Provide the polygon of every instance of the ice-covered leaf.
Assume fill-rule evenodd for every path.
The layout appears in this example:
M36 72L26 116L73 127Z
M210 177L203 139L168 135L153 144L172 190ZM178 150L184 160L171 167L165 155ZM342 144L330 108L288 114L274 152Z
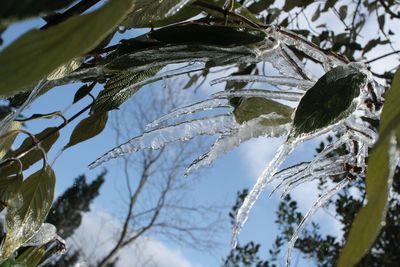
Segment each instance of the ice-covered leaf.
M195 0L162 0L156 1L140 0L136 0L134 9L133 9L122 23L122 25L127 27L134 28L148 27L159 26L157 23L177 14L178 13L185 12L185 14L180 14L187 19L199 13L199 11L194 11L184 8Z
M233 113L237 122L241 124L243 123L259 117L262 115L267 115L272 113L276 113L277 115L281 115L281 119L273 122L277 125L285 124L289 122L293 111L293 109L285 105L272 100L267 99L259 97L251 97L247 98L240 98L239 103L235 108ZM275 126L273 125L265 125L268 126Z
M51 12L67 7L74 2L78 0L60 0L56 1L52 0L34 0L36 1L28 0L20 0L18 1L0 1L0 21L4 21L8 22L10 21L23 19L36 16L42 16Z
M57 237L57 230L55 226L49 223L43 223L39 230L27 241L22 245L25 246L32 246L39 247L53 240Z
M343 119L355 110L354 100L359 96L361 88L365 86L367 81L367 75L351 66L340 66L329 71L319 79L315 85L307 91L301 100L295 112L291 137L299 137L303 135L308 135L319 131Z
M84 119L76 126L71 135L70 139L68 143L64 148L65 149L87 140L101 133L104 129L106 125L108 118L108 112L99 112L94 114L93 114L88 117Z
M59 67L52 72L47 76L47 80L55 80L60 79L69 74L80 67L83 62L83 58L75 58L77 59L72 59L71 61L64 64Z
M396 133L398 141L399 139L399 132L398 128L399 124L400 105L399 101L400 83L400 70L398 70L394 78L385 102L381 117L380 126L380 137L379 141L374 147L368 159L367 175L366 180L366 188L367 204L360 210L352 224L350 232L340 256L339 261L339 267L350 266L357 264L362 257L370 248L378 234L384 222L388 203L389 191L395 168L398 163L398 154L395 147L399 145L392 134Z
M17 130L20 129L21 125L21 123L16 121L12 121L8 126L8 129L4 132L7 132L2 136L0 138L0 160L2 159L5 154L9 151L15 139L18 134Z
M45 168L38 171L27 178L22 184L19 191L22 197L22 204L8 207L8 211L6 217L6 238L2 250L2 257L8 257L18 248L33 236L37 232L38 232L44 221L52 204L55 187L55 176L53 171L48 165Z
M140 89L143 85L136 86L132 86L132 85L154 76L162 67L155 67L146 70L134 72L128 71L124 71L120 73L115 75L108 80L104 88L100 93L96 99L91 111L95 113L109 111L117 108ZM126 91L125 89L129 87Z
M64 22L57 25L46 30L32 30L23 35L6 48L0 52L0 78L0 95L11 95L28 87L45 77L60 66L79 56L80 56L94 48L118 24L131 9L133 4L132 0L114 0L108 2L102 7L91 13L73 17Z

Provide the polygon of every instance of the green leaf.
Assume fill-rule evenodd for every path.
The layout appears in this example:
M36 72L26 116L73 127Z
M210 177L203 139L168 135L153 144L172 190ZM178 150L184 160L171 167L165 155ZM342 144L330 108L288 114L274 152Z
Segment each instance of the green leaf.
M352 266L356 265L370 248L378 235L386 215L389 193L389 185L388 180L393 178L389 176L389 168L394 167L389 165L390 136L397 127L397 138L399 141L399 125L400 121L398 117L400 113L400 69L398 69L394 78L385 102L381 117L380 126L380 138L378 143L373 148L368 160L368 164L366 182L366 189L367 203L358 213L352 224L351 229L339 259L338 267Z
M7 258L17 249L34 235L41 227L50 209L53 200L55 187L55 176L53 171L48 165L45 168L38 171L27 178L22 184L19 192L22 197L22 201L21 205L9 206L6 218L6 226L7 232L2 252L2 257Z
M0 91L0 95L11 95L27 87L31 86L36 82L44 78L60 66L67 63L73 59L83 55L92 49L106 37L120 22L124 17L132 8L132 0L114 0L109 2L99 9L91 13L71 18L64 22L46 30L32 30L23 35L0 53Z
M321 10L321 5L318 5L318 6L311 19L312 22L313 20L313 22L317 20L318 20L319 16L320 18Z
M4 175L4 173L3 172L0 176L0 210L4 207L10 205L10 204L20 188L23 178L22 173L18 173L14 175ZM18 169L18 163L14 162L17 166Z
M86 85L86 84L80 87L77 91L74 96L73 103L75 103L77 102L89 94L92 90L96 84L97 83L91 83L90 85Z
M89 139L97 135L103 131L106 125L108 118L108 112L99 112L94 114L93 114L88 117L84 119L76 126L71 135L70 139L68 143L64 148L65 149L72 146Z
M388 137L392 131L396 130L400 124L400 67L396 72L396 73L392 81L391 87L389 91L385 100L384 108L382 112L380 124L380 135L381 139Z
M224 47L232 47L242 45L248 45L263 41L265 38L265 33L258 30L252 30L226 26L208 25L192 24L185 24L170 26L151 32L148 36L158 41L170 44L183 44L183 43L207 45L212 45Z
M138 91L143 85L137 86L132 87L133 84L140 82L149 78L155 75L162 67L154 67L146 70L135 72L128 71L124 71L120 73L115 75L108 80L104 88L100 93L96 99L91 111L95 113L99 112L103 112L111 110L116 109L130 97Z
M16 121L14 121L10 123L6 132L1 138L0 136L0 160L3 158L10 149L15 139L18 134L18 131L16 130L19 130L21 126L21 123Z
M347 5L344 5L340 7L339 10L339 15L341 19L341 20L345 20L347 16L347 12L348 8Z
M283 116L286 118L279 120L269 121L265 121L266 125L267 126L283 124L289 122L290 122L290 118L293 112L293 109L287 106L269 99L258 97L250 97L248 98L239 98L239 103L235 108L233 113L237 122L241 124L243 123L259 117L262 115L266 115L274 112L275 113Z
M5 0L0 2L0 21L18 20L36 16L41 16L67 7L74 2L77 0L56 0L58 1L50 0L37 0L33 1L31 0L27 0L9 1Z
M319 79L313 87L308 90L301 100L295 112L292 129L290 136L291 138L314 133L343 119L353 112L355 107L354 100L360 93L360 88L366 85L367 79L366 75L351 66L339 66L329 71Z
M35 135L36 139L40 140L41 139L47 136L49 136L41 142L41 146L46 153L50 150L53 145L57 140L59 136L59 132L56 127L50 127ZM43 155L41 151L37 149L31 151L22 157L20 159L23 166L24 171L37 162L43 159ZM14 151L7 153L6 158L11 158L16 156L26 151L31 147L35 145L31 137L27 137L23 142L19 148ZM10 171L4 171L8 173Z
M161 0L157 1L141 0L136 0L134 9L132 11L123 22L122 25L133 28L148 27L152 27L156 22L161 21L175 15L175 14L183 12L184 7L188 5L195 0L184 1L180 0ZM198 13L191 13L187 16L189 18L200 13L200 11L197 11ZM180 7L177 9L178 5Z

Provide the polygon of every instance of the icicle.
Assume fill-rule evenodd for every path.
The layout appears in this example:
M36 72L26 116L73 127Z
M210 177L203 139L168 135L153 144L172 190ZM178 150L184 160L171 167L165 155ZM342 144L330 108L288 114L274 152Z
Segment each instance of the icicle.
M283 199L296 187L306 182L309 182L318 179L323 178L321 177L334 176L341 175L346 173L343 169L343 167L334 166L336 167L328 168L325 170L321 170L305 177L299 178L298 180L294 181L286 186L283 191L281 195L281 199Z
M127 153L137 152L137 151L148 148L155 149L159 149L169 143L177 141L184 141L189 140L197 136L202 135L227 134L239 126L238 125L232 115L229 114L219 115L213 117L205 118L182 122L174 125L170 125L147 132L144 133L140 136L135 137L123 144L109 151L88 166L94 168L111 159Z
M184 107L178 108L163 116L155 120L146 126L145 130L147 131L153 129L162 123L174 118L176 118L182 115L185 115L195 113L195 112L208 110L216 108L226 108L231 107L228 100L224 99L212 98L213 99L209 99L192 104Z
M112 98L117 99L121 96L120 95L127 91L129 91L137 87L141 86L161 80L184 74L191 72L200 71L204 69L204 67L200 67L196 64L189 64L187 67L175 69L176 70L169 70L158 74L141 81L130 85L121 90L116 94Z
M298 171L289 176L276 186L272 192L271 192L270 196L279 189L285 187L285 189L282 197L284 197L286 194L288 192L296 186L302 183L316 179L320 178L321 175L330 176L335 175L339 172L343 172L343 164L349 160L349 156L342 156L340 157L336 157L325 159L319 162L313 162L311 169L310 166L311 162L308 163L306 167L304 163L298 167Z
M290 124L280 125L275 127L271 127L263 126L260 122L266 119L267 115L266 115L250 121L243 124L238 128L236 132L229 135L225 135L218 138L216 142L212 146L209 151L201 156L190 164L185 173L187 175L194 170L198 169L202 166L209 165L218 157L237 147L242 143L252 138L263 136L266 137L278 137L287 134L290 128Z
M319 79L313 73L308 70L303 62L294 54L292 50L288 48L285 44L282 43L281 45L282 51L284 51L287 55L301 70L307 77L309 80L317 82L316 81Z
M349 184L350 180L344 178L341 182L318 198L314 205L313 205L305 215L298 227L292 236L292 237L288 245L288 248L286 258L286 267L289 267L290 265L291 260L291 256L294 245L298 238L299 233L303 230L305 226L308 221L320 207L326 203L329 199L342 189Z
M211 86L220 83L229 81L246 82L262 82L269 83L275 85L294 87L302 90L306 90L310 88L314 85L314 82L310 81L293 78L281 76L272 76L252 75L233 75L216 79L210 82Z
M271 99L277 99L291 101L299 101L304 94L290 91L276 91L272 90L256 89L245 89L247 90L229 91L224 91L213 94L211 97L215 98L226 97L261 97Z
M183 0L181 1L180 1L170 9L168 11L165 15L166 18L174 15L178 12L186 5L193 0Z
M285 29L280 28L274 31L271 31L271 35L275 38L279 39L287 45L294 46L298 50L303 52L307 55L319 61L320 62L324 63L324 67L327 71L333 67L346 64L343 60L339 60L339 59L333 56L328 56L322 51L316 47L302 36Z
M269 164L264 170L262 174L258 178L256 183L250 192L246 197L243 203L239 209L237 213L235 224L233 230L231 246L235 248L237 244L237 239L240 232L243 226L247 220L249 212L263 190L265 186L271 179L274 175L281 164L285 159L289 153L293 151L297 143L297 139L296 141L289 142L288 141L281 145L274 157Z

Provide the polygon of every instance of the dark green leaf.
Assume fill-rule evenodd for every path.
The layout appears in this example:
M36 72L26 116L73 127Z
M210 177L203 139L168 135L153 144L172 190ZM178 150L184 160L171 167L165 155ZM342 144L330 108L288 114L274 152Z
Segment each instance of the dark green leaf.
M341 19L341 20L345 20L347 16L347 12L348 8L347 5L344 5L340 7L339 10L339 15Z
M385 21L385 14L381 15L378 17L379 28L383 30L384 29Z
M349 115L354 109L353 100L360 94L360 88L366 84L367 75L350 66L339 66L329 71L319 79L315 85L307 91L301 100L296 110L293 123L293 127L290 136L293 137L298 137L304 134L311 134L316 132L335 123Z
M47 215L53 201L55 186L55 176L53 171L48 165L45 168L29 176L22 184L19 192L22 198L22 202L21 205L9 206L6 218L6 225L7 233L3 248L3 257L8 257L18 248L35 234L41 227Z
M336 4L337 0L327 0L324 7L323 12L325 12L329 10L329 8L335 7L333 6Z
M318 6L311 19L313 22L317 20L318 20L319 16L320 18L321 10L321 5L318 5Z
M34 0L36 1L29 0L25 0L13 1L5 0L0 2L0 20L6 20L4 21L14 20L18 20L36 16L42 16L51 12L68 7L71 4L77 0L56 0L58 1L50 0Z
M74 96L73 103L75 103L77 102L89 94L92 90L96 84L97 83L91 83L90 85L86 85L86 84L80 87L77 91Z
M93 114L83 120L76 126L71 135L70 139L68 143L64 148L65 149L72 146L89 139L97 135L103 131L106 125L108 118L108 112L99 112L94 114Z
M194 24L183 24L163 28L149 34L149 37L153 38L161 42L172 44L192 43L196 43L204 45L213 45L225 47L231 47L241 45L248 45L263 41L265 38L265 33L258 30L252 30L223 26L217 26Z
M32 30L23 35L0 53L0 91L0 95L11 95L16 93L44 78L60 66L89 51L105 38L123 18L126 13L128 13L132 6L132 0L115 0L110 1L101 8L91 13L71 18L64 22L46 30Z
M143 85L137 86L131 86L134 84L145 80L155 75L162 67L155 67L142 71L134 72L126 71L115 75L108 80L104 88L100 93L96 99L91 111L93 113L109 111L117 108L139 90Z

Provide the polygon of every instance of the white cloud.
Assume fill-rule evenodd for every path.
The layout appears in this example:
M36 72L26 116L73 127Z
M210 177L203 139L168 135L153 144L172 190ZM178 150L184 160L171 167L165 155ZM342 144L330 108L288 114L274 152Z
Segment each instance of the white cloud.
M87 261L92 263L98 261L111 250L116 241L120 229L120 225L116 219L108 213L99 210L95 210L84 215L80 226L71 238L67 241L71 248L75 248L79 249L81 253ZM152 238L144 237L139 239L133 244L122 249L118 255L118 259L117 267L133 267L146 266L169 267L193 267L198 265L193 264L182 254L180 250L170 248L162 242ZM85 262L81 262L78 266L86 266Z

